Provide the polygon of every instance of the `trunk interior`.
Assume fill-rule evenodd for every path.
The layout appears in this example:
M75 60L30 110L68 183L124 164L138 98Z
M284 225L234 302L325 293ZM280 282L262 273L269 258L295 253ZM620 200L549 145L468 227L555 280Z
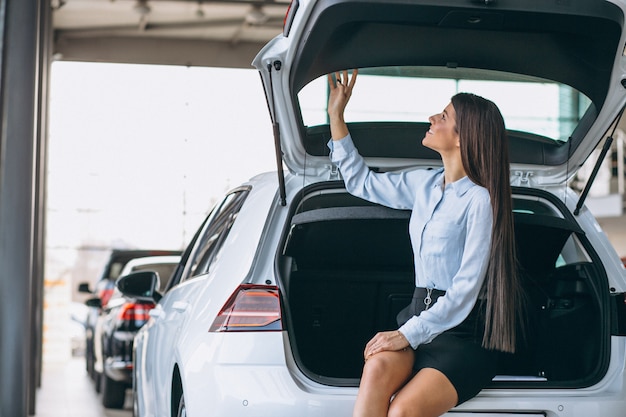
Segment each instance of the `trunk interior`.
M349 195L335 183L334 188L305 193L293 216L279 260L284 289L290 341L297 365L310 378L321 383L339 386L357 386L363 364L363 349L368 340L378 331L397 329L396 314L410 302L414 287L413 256L408 233L409 211L394 210L371 204ZM587 387L602 377L607 365L609 332L607 312L600 307L606 292L606 276L576 222L559 211L559 202L550 200L549 193L540 198L524 190L515 189L515 223L518 252L526 292L525 339L514 355L502 355L499 374L492 383L496 387Z

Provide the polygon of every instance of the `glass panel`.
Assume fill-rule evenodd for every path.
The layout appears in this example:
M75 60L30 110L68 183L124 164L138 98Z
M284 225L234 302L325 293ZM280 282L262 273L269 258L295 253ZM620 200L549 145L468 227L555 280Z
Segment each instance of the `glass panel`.
M404 67L360 69L356 86L346 113L346 121L351 122L374 121L402 121L427 122L430 115L440 112L449 102L451 97L458 92L472 92L494 101L502 112L508 129L532 133L560 142L567 141L590 102L586 97L568 86L546 80L498 72L467 69ZM327 78L323 76L310 83L299 92L298 97L304 124L309 127L328 123L326 105L328 91Z
M247 191L239 191L229 194L223 201L218 209L213 211L201 236L188 263L186 274L183 280L208 272L211 266L217 258L221 245L228 234L247 195Z
M559 267L564 265L573 264L584 262L592 262L590 257L584 248L578 237L574 234L572 234L567 241L564 246L559 257L556 267Z

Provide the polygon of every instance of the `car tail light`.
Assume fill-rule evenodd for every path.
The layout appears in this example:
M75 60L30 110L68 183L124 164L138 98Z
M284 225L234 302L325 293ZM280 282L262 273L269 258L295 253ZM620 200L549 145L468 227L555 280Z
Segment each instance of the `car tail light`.
M208 331L213 332L254 331L282 331L282 318L280 303L280 299L278 287L274 286L270 286L249 284L242 284L237 289L223 307Z
M110 299L114 292L114 287L110 288L106 288L100 291L99 295L100 301L101 299L101 304L103 308L107 306L108 302Z
M102 308L105 308L107 306L108 302L113 294L115 289L115 283L109 279L105 279L100 281L97 285L96 290L98 298L100 298Z
M148 312L153 309L155 305L151 303L138 303L128 302L123 304L119 311L118 315L118 319L123 322L131 324L137 327L140 327L148 321L150 317Z

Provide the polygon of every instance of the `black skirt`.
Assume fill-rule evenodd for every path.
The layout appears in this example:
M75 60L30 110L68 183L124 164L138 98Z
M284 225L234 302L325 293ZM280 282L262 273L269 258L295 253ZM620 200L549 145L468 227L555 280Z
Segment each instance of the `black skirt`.
M458 396L458 405L476 396L482 389L488 385L496 374L499 352L486 349L481 346L484 329L484 316L481 312L481 302L477 304L466 320L458 326L439 335L429 343L423 344L414 350L415 354L414 370L418 371L425 368L437 369L445 375L455 388ZM412 317L421 313L426 307L425 299L427 295L427 289L418 287L415 290L411 304L401 311L397 316L398 326L402 325ZM445 294L445 291L432 290L430 307L434 304L439 297Z

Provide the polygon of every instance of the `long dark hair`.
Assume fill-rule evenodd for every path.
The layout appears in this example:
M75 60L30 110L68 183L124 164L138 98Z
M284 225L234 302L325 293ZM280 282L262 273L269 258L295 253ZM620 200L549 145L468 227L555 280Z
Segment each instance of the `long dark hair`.
M517 265L514 235L508 145L504 120L498 108L492 101L470 93L459 93L452 97L451 101L456 113L456 129L460 139L460 150L463 166L469 178L475 183L487 189L490 195L493 214L493 222L490 258L482 290L485 304L485 330L482 343L484 348L514 353L517 342L518 316L521 312L523 295Z

